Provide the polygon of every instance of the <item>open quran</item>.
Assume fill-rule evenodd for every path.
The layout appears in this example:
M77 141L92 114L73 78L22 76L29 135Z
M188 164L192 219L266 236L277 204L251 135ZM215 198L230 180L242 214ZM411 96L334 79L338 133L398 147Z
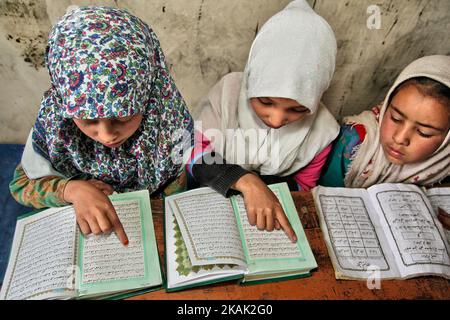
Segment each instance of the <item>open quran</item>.
M148 190L120 194L109 196L129 238L129 246L123 246L114 233L96 236L92 235L85 237L77 226L75 212L72 206L47 209L18 219L8 265L0 295L0 299L74 299L118 297L142 292L162 287L162 279L154 231Z
M170 196L165 199L165 237L167 273L167 290L172 291L184 289L195 286L236 279L245 284L259 282L271 281L308 276L317 265L307 240L287 185L283 183L269 186L279 200L298 238L296 243L291 242L283 230L262 231L249 224L242 195L226 198L209 188L202 188Z
M326 244L338 279L366 279L376 271L381 279L402 279L426 275L433 275L450 278L450 244L447 232L439 221L437 213L439 207L449 212L450 207L450 188L433 188L425 191L412 184L385 184L377 184L367 189L334 188L319 186L312 190Z

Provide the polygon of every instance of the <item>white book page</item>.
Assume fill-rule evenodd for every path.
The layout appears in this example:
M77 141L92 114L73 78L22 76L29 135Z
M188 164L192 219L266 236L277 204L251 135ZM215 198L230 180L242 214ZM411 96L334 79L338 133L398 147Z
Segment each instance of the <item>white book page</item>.
M244 240L247 247L249 257L251 261L259 259L263 259L302 258L302 255L298 248L297 243L293 243L282 229L278 230L275 229L271 232L259 230L256 225L253 226L249 223L243 197L241 195L236 198L238 207L237 207L242 228L244 235ZM281 198L277 190L272 190L277 197Z
M142 233L139 200L131 200L129 201L114 201L114 207L128 237L129 241L128 246L124 246L113 232L107 235L103 234L98 236L91 234L84 239L82 250L82 269L81 286L103 282L122 280L122 279L143 278L145 275L145 260L142 239Z
M238 229L230 200L209 188L196 189L195 192L186 192L172 197L169 203L174 213L184 239L193 266L199 266L207 264L230 264L245 265L245 258Z
M0 295L0 299L12 299L16 300L29 299L69 298L75 296L76 292L71 288L75 286L71 283L73 268L75 264L75 247L77 228L74 207L53 208L17 221L12 251L8 267Z
M374 210L370 202L369 196L364 189L328 188L319 186L314 189L313 193L316 204L321 226L331 259L335 268L337 278L348 278L365 279L372 275L374 271L379 272L380 278L396 278L400 276L386 238L379 224L378 219L374 218Z
M450 188L446 187L448 188L435 188L429 189L425 192L435 213L437 214L437 207L440 207L448 213L450 214Z
M244 266L220 264L218 265L213 264L202 266L192 266L187 250L180 240L181 237L179 228L176 224L175 216L173 212L172 207L169 203L174 195L165 199L165 236L166 246L165 250L167 266L167 289L173 289L185 286L192 286L207 281L214 281L232 276L242 276L246 269Z
M423 274L450 275L450 264L449 251L442 228L435 215L427 198L417 186L405 184L379 184L368 189L374 205L378 210L381 224L389 241L390 246L395 255L398 267L403 278Z
M437 188L429 189L426 193L433 209L435 214L437 215L438 210L437 208L439 207L446 211L446 212L450 214L450 188L446 187L448 188ZM450 230L443 228L447 241L447 245L450 245Z

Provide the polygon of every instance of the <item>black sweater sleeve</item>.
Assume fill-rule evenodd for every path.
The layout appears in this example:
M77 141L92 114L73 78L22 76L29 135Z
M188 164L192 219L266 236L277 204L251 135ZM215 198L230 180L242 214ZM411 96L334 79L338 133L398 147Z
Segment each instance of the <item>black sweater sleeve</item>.
M202 186L208 186L215 190L226 197L240 193L230 187L244 175L251 172L238 165L232 164L227 164L225 160L216 153L212 155L216 161L214 164L207 164L203 157L196 162L192 167L192 174L195 180ZM272 184L285 182L288 184L290 191L298 191L299 189L298 184L292 176L281 177L273 175L258 175L267 185Z
M192 174L195 180L202 186L208 186L215 190L226 197L239 193L230 187L241 177L249 172L238 165L230 164L226 164L225 160L221 158L218 154L213 154L216 163L207 165L202 156L192 167Z

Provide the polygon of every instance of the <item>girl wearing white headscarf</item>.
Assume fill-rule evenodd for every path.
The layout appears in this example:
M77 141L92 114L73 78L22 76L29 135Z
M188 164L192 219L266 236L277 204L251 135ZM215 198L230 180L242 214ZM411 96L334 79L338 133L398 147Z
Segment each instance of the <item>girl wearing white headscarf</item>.
M360 187L365 188L378 183L412 183L425 186L429 186L446 178L450 172L450 68L450 56L436 55L423 57L414 61L403 70L389 91L381 107L377 107L370 111L365 111L359 115L346 118L339 137L334 146L324 173L319 182L321 185L330 186Z
M286 181L292 190L308 189L314 186L331 148L330 144L338 135L339 125L320 100L331 81L335 66L336 42L333 31L325 20L314 12L305 0L297 0L292 2L266 22L257 35L252 45L247 64L243 73L234 72L226 75L211 90L196 109L197 113L194 117L197 131L196 146L187 170L199 184L209 186L226 196L236 190L243 193L247 208L250 223L269 230L282 226L289 235L290 230L278 201L262 180L268 183Z

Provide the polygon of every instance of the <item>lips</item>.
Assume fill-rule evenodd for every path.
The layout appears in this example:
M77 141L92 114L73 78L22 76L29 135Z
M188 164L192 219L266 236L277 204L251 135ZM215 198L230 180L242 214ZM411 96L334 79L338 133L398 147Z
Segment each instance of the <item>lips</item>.
M106 147L113 148L119 147L122 143L122 141L120 141L114 144L104 144Z
M399 159L403 157L404 157L404 153L400 152L400 151L389 146L388 145L387 150L389 154L390 155L395 158Z

